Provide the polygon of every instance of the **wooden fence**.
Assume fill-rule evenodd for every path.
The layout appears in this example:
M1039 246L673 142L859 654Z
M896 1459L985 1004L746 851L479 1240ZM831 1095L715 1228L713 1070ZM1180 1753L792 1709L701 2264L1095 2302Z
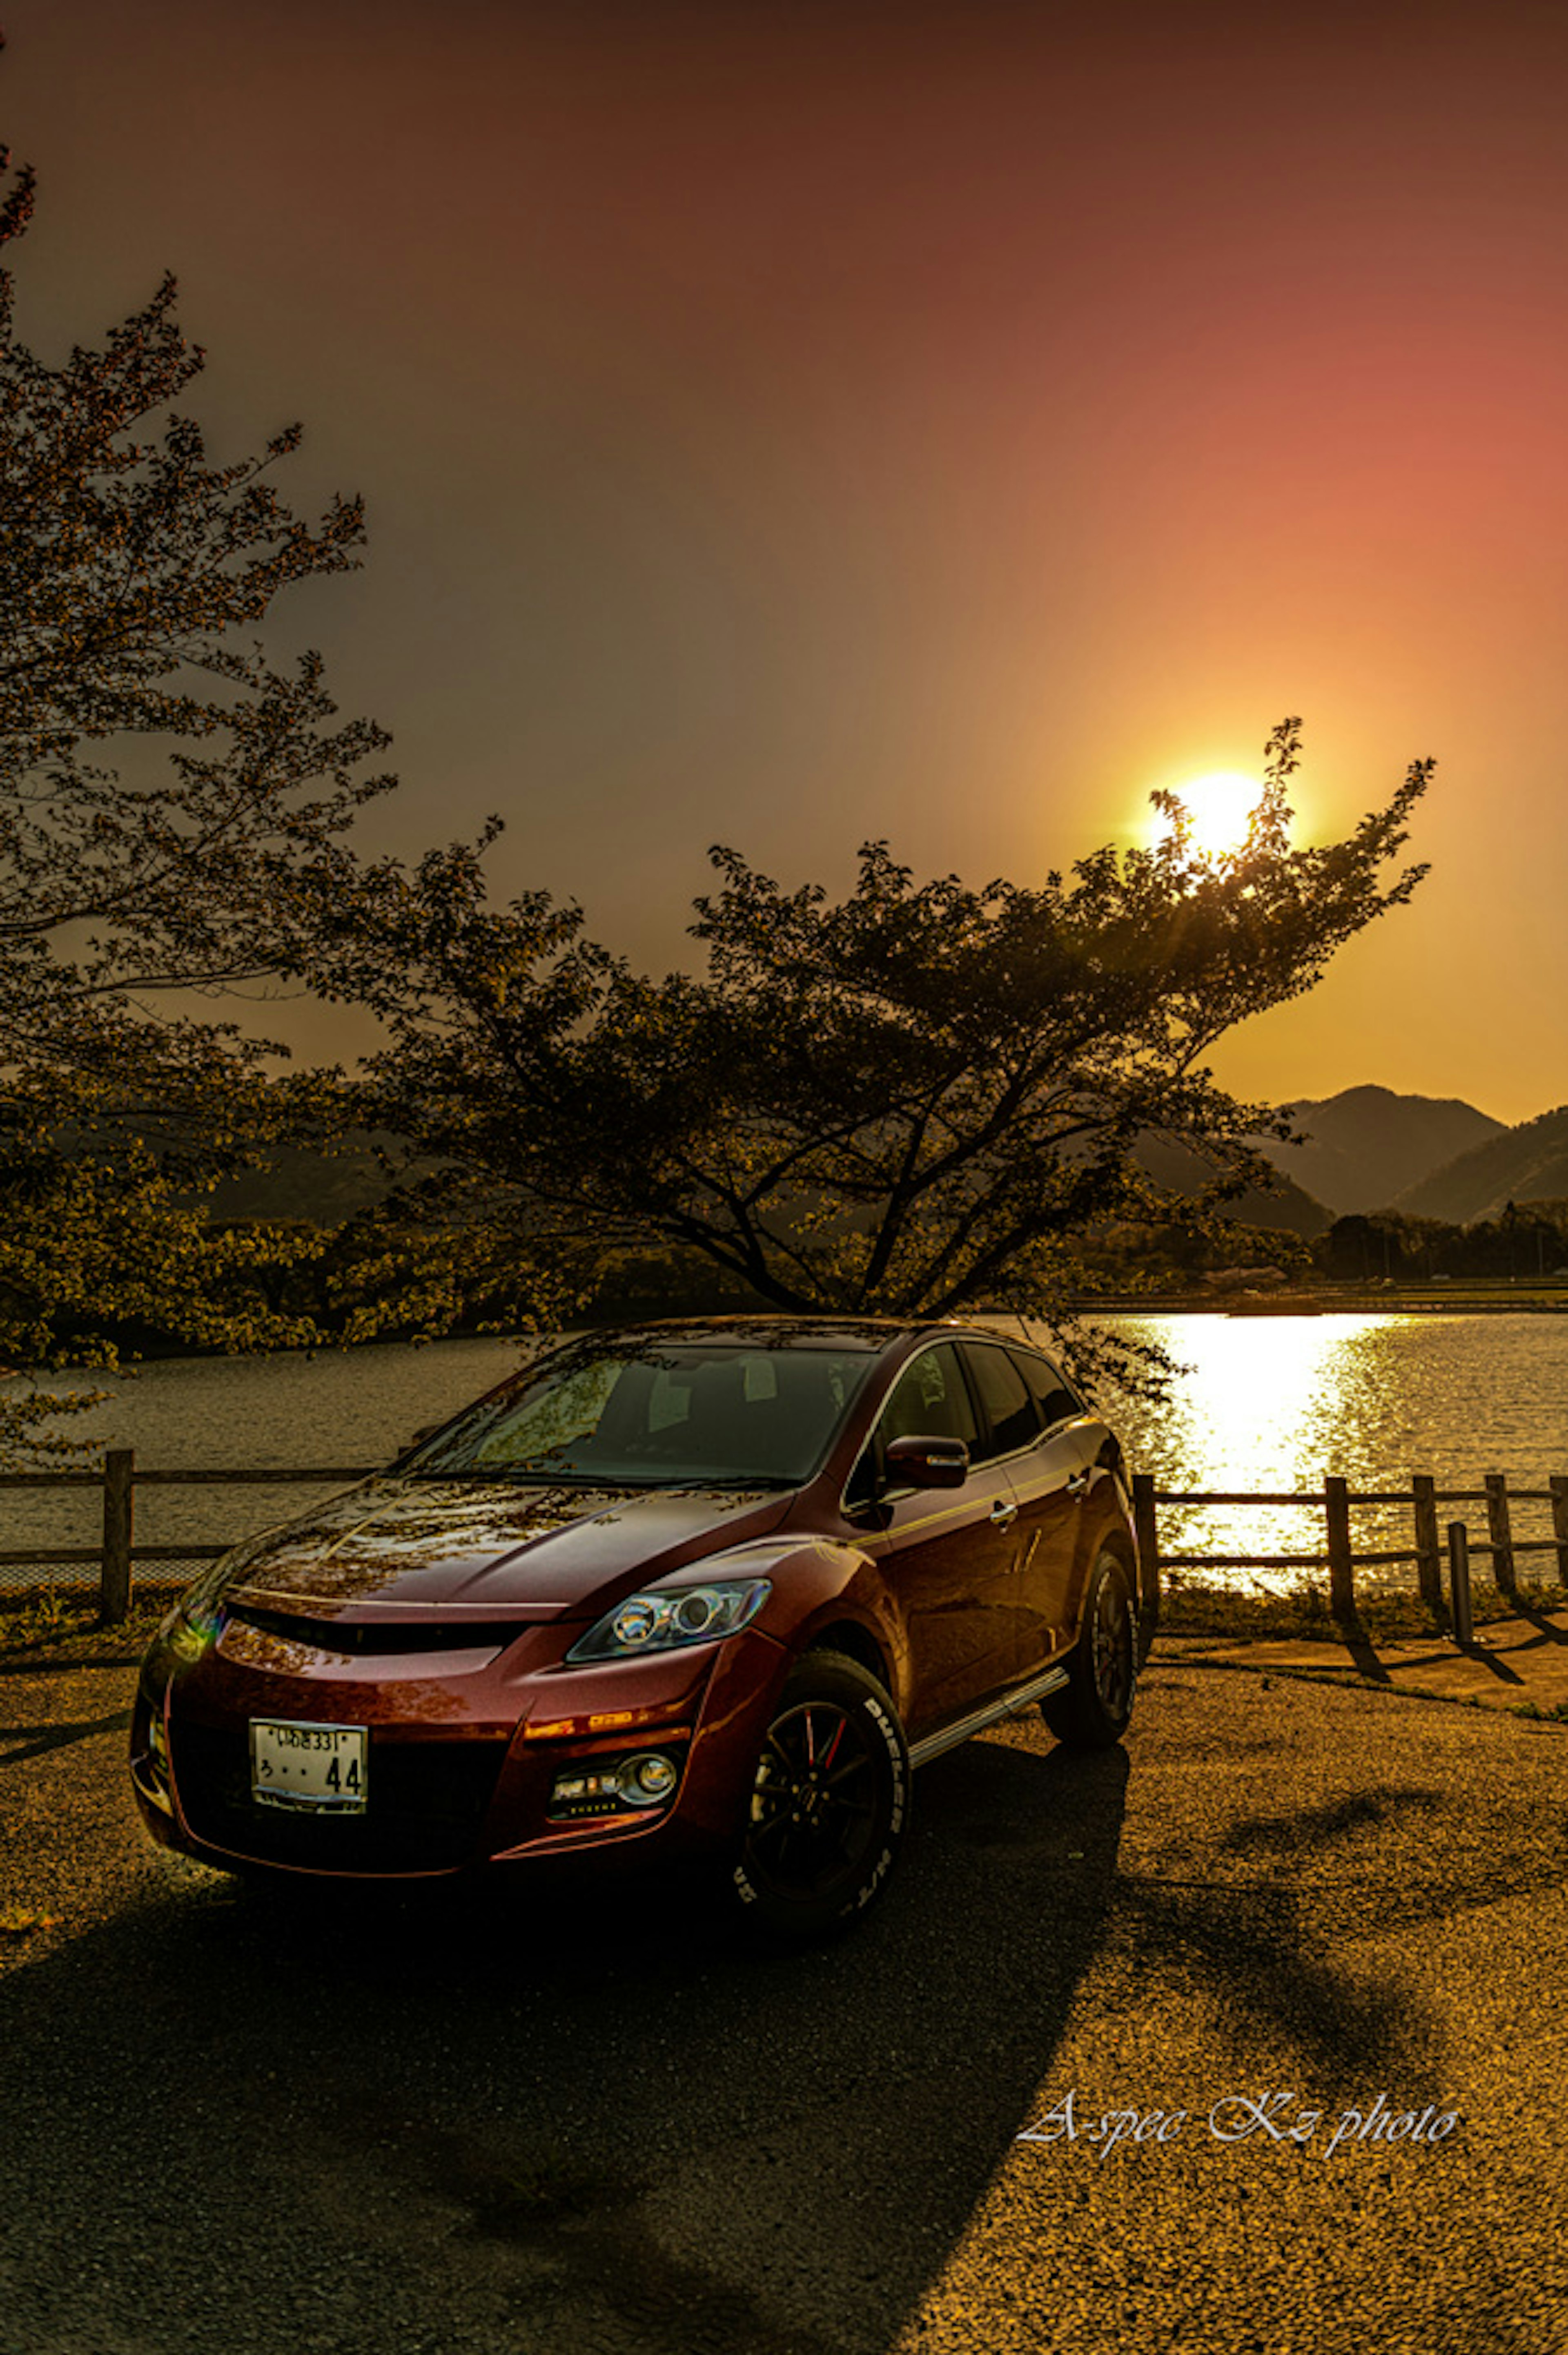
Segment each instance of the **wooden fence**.
M1357 1569L1414 1563L1422 1599L1441 1607L1445 1553L1448 1563L1456 1632L1467 1634L1469 1560L1489 1555L1496 1585L1506 1595L1517 1592L1517 1556L1531 1552L1554 1552L1558 1582L1568 1588L1568 1476L1552 1476L1546 1489L1510 1487L1505 1474L1486 1474L1479 1488L1439 1488L1432 1476L1412 1475L1406 1488L1352 1492L1344 1478L1330 1476L1319 1491L1273 1493L1164 1491L1145 1473L1133 1476L1134 1515L1140 1550L1161 1571L1197 1569L1328 1570L1330 1611L1338 1618L1353 1616ZM95 1565L103 1619L122 1621L129 1609L137 1561L201 1562L227 1551L225 1543L135 1545L132 1533L135 1490L155 1486L343 1484L365 1478L384 1466L137 1470L133 1450L108 1450L101 1470L0 1475L0 1489L90 1487L102 1491L102 1536L99 1546L0 1550L0 1567ZM1160 1508L1297 1508L1319 1518L1325 1542L1320 1550L1286 1553L1164 1551L1158 1534ZM1351 1514L1357 1508L1391 1506L1411 1511L1413 1544L1404 1548L1358 1549L1352 1544ZM1549 1503L1553 1534L1547 1539L1522 1540L1512 1533L1512 1507L1520 1503ZM1440 1527L1439 1506L1485 1506L1488 1540L1473 1542L1461 1518Z
M94 1564L98 1569L101 1614L106 1622L117 1623L128 1615L134 1565L140 1559L196 1563L215 1559L229 1549L227 1543L134 1545L133 1539L134 1492L143 1487L241 1485L343 1484L364 1479L385 1466L354 1466L178 1470L137 1470L132 1449L106 1451L101 1470L0 1475L0 1491L18 1488L94 1487L102 1494L102 1535L100 1546L0 1550L0 1569L27 1565Z
M1435 1607L1442 1607L1444 1551L1447 1552L1457 1631L1468 1617L1468 1561L1477 1554L1491 1557L1495 1584L1505 1595L1517 1593L1517 1556L1531 1552L1554 1552L1558 1582L1568 1588L1568 1476L1552 1476L1546 1489L1510 1488L1506 1474L1488 1473L1480 1488L1438 1488L1433 1476L1412 1474L1407 1488L1352 1492L1343 1477L1327 1476L1322 1490L1276 1493L1177 1492L1157 1490L1151 1475L1133 1476L1135 1522L1141 1552L1152 1550L1161 1571L1190 1568L1328 1569L1330 1611L1346 1620L1355 1612L1355 1572L1361 1567L1415 1563L1421 1598ZM1294 1507L1320 1518L1325 1541L1322 1550L1269 1554L1255 1551L1241 1554L1165 1552L1160 1546L1157 1508L1160 1507ZM1407 1508L1411 1514L1413 1544L1402 1548L1356 1549L1351 1542L1352 1508L1390 1506ZM1520 1502L1550 1504L1553 1534L1550 1539L1521 1540L1512 1532L1512 1507ZM1463 1519L1450 1520L1440 1534L1438 1507L1458 1504L1485 1506L1489 1538L1472 1543Z

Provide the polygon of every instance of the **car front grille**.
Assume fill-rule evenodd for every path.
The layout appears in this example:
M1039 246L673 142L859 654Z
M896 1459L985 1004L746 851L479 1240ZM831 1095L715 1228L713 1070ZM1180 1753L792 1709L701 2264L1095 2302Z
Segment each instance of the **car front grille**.
M323 1650L348 1655L378 1655L419 1654L447 1649L503 1648L528 1632L529 1622L516 1621L411 1620L404 1622L355 1622L274 1611L248 1604L226 1606L228 1617L242 1625Z
M372 1730L367 1773L367 1806L363 1814L316 1813L257 1805L251 1797L249 1734L244 1727L217 1729L175 1718L170 1728L171 1764L180 1806L194 1836L207 1844L253 1861L346 1873L411 1873L454 1869L476 1858L484 1817L509 1745L505 1740L383 1741Z

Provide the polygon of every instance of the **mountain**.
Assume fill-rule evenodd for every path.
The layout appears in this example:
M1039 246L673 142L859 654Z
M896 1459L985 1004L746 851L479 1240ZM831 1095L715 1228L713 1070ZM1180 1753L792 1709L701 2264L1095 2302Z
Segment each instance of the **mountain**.
M1514 1132L1463 1101L1397 1094L1380 1086L1365 1085L1346 1090L1326 1100L1298 1100L1287 1108L1309 1141L1296 1146L1258 1139L1259 1149L1279 1169L1338 1215L1384 1208L1456 1159Z
M1568 1106L1563 1106L1491 1137L1443 1166L1401 1193L1393 1206L1414 1215L1436 1217L1455 1224L1471 1224L1499 1216L1510 1200L1519 1204L1568 1196Z
M1333 1214L1290 1177L1282 1173L1277 1192L1250 1188L1225 1207L1225 1218L1243 1224L1275 1231L1291 1231L1311 1240L1330 1226ZM1213 1166L1186 1148L1145 1136L1136 1147L1136 1158L1158 1183L1177 1192L1197 1194L1214 1176Z

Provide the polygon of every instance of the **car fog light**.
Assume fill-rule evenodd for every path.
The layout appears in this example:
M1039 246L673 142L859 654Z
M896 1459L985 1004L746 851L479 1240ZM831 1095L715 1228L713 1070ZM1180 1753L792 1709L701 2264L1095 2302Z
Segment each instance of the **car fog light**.
M564 1768L554 1776L547 1813L554 1818L610 1814L623 1808L644 1810L659 1806L672 1796L679 1779L678 1764L662 1753L643 1753L622 1758Z
M620 1796L626 1802L640 1806L657 1806L669 1796L677 1780L676 1769L673 1762L662 1753L647 1753L626 1761L620 1770L619 1780Z
M166 1735L161 1709L155 1708L150 1711L148 1726L148 1746L154 1765L165 1782L169 1776L169 1763Z

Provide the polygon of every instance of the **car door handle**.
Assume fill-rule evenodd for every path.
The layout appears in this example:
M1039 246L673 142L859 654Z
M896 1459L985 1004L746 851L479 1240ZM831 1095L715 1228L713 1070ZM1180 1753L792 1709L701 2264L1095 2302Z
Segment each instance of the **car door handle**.
M1066 1493L1075 1498L1079 1498L1086 1492L1091 1481L1091 1472L1086 1468L1068 1478L1065 1484Z
M1016 1518L1018 1508L1017 1504L999 1497L991 1507L990 1516L991 1522L1000 1528L1006 1528Z

